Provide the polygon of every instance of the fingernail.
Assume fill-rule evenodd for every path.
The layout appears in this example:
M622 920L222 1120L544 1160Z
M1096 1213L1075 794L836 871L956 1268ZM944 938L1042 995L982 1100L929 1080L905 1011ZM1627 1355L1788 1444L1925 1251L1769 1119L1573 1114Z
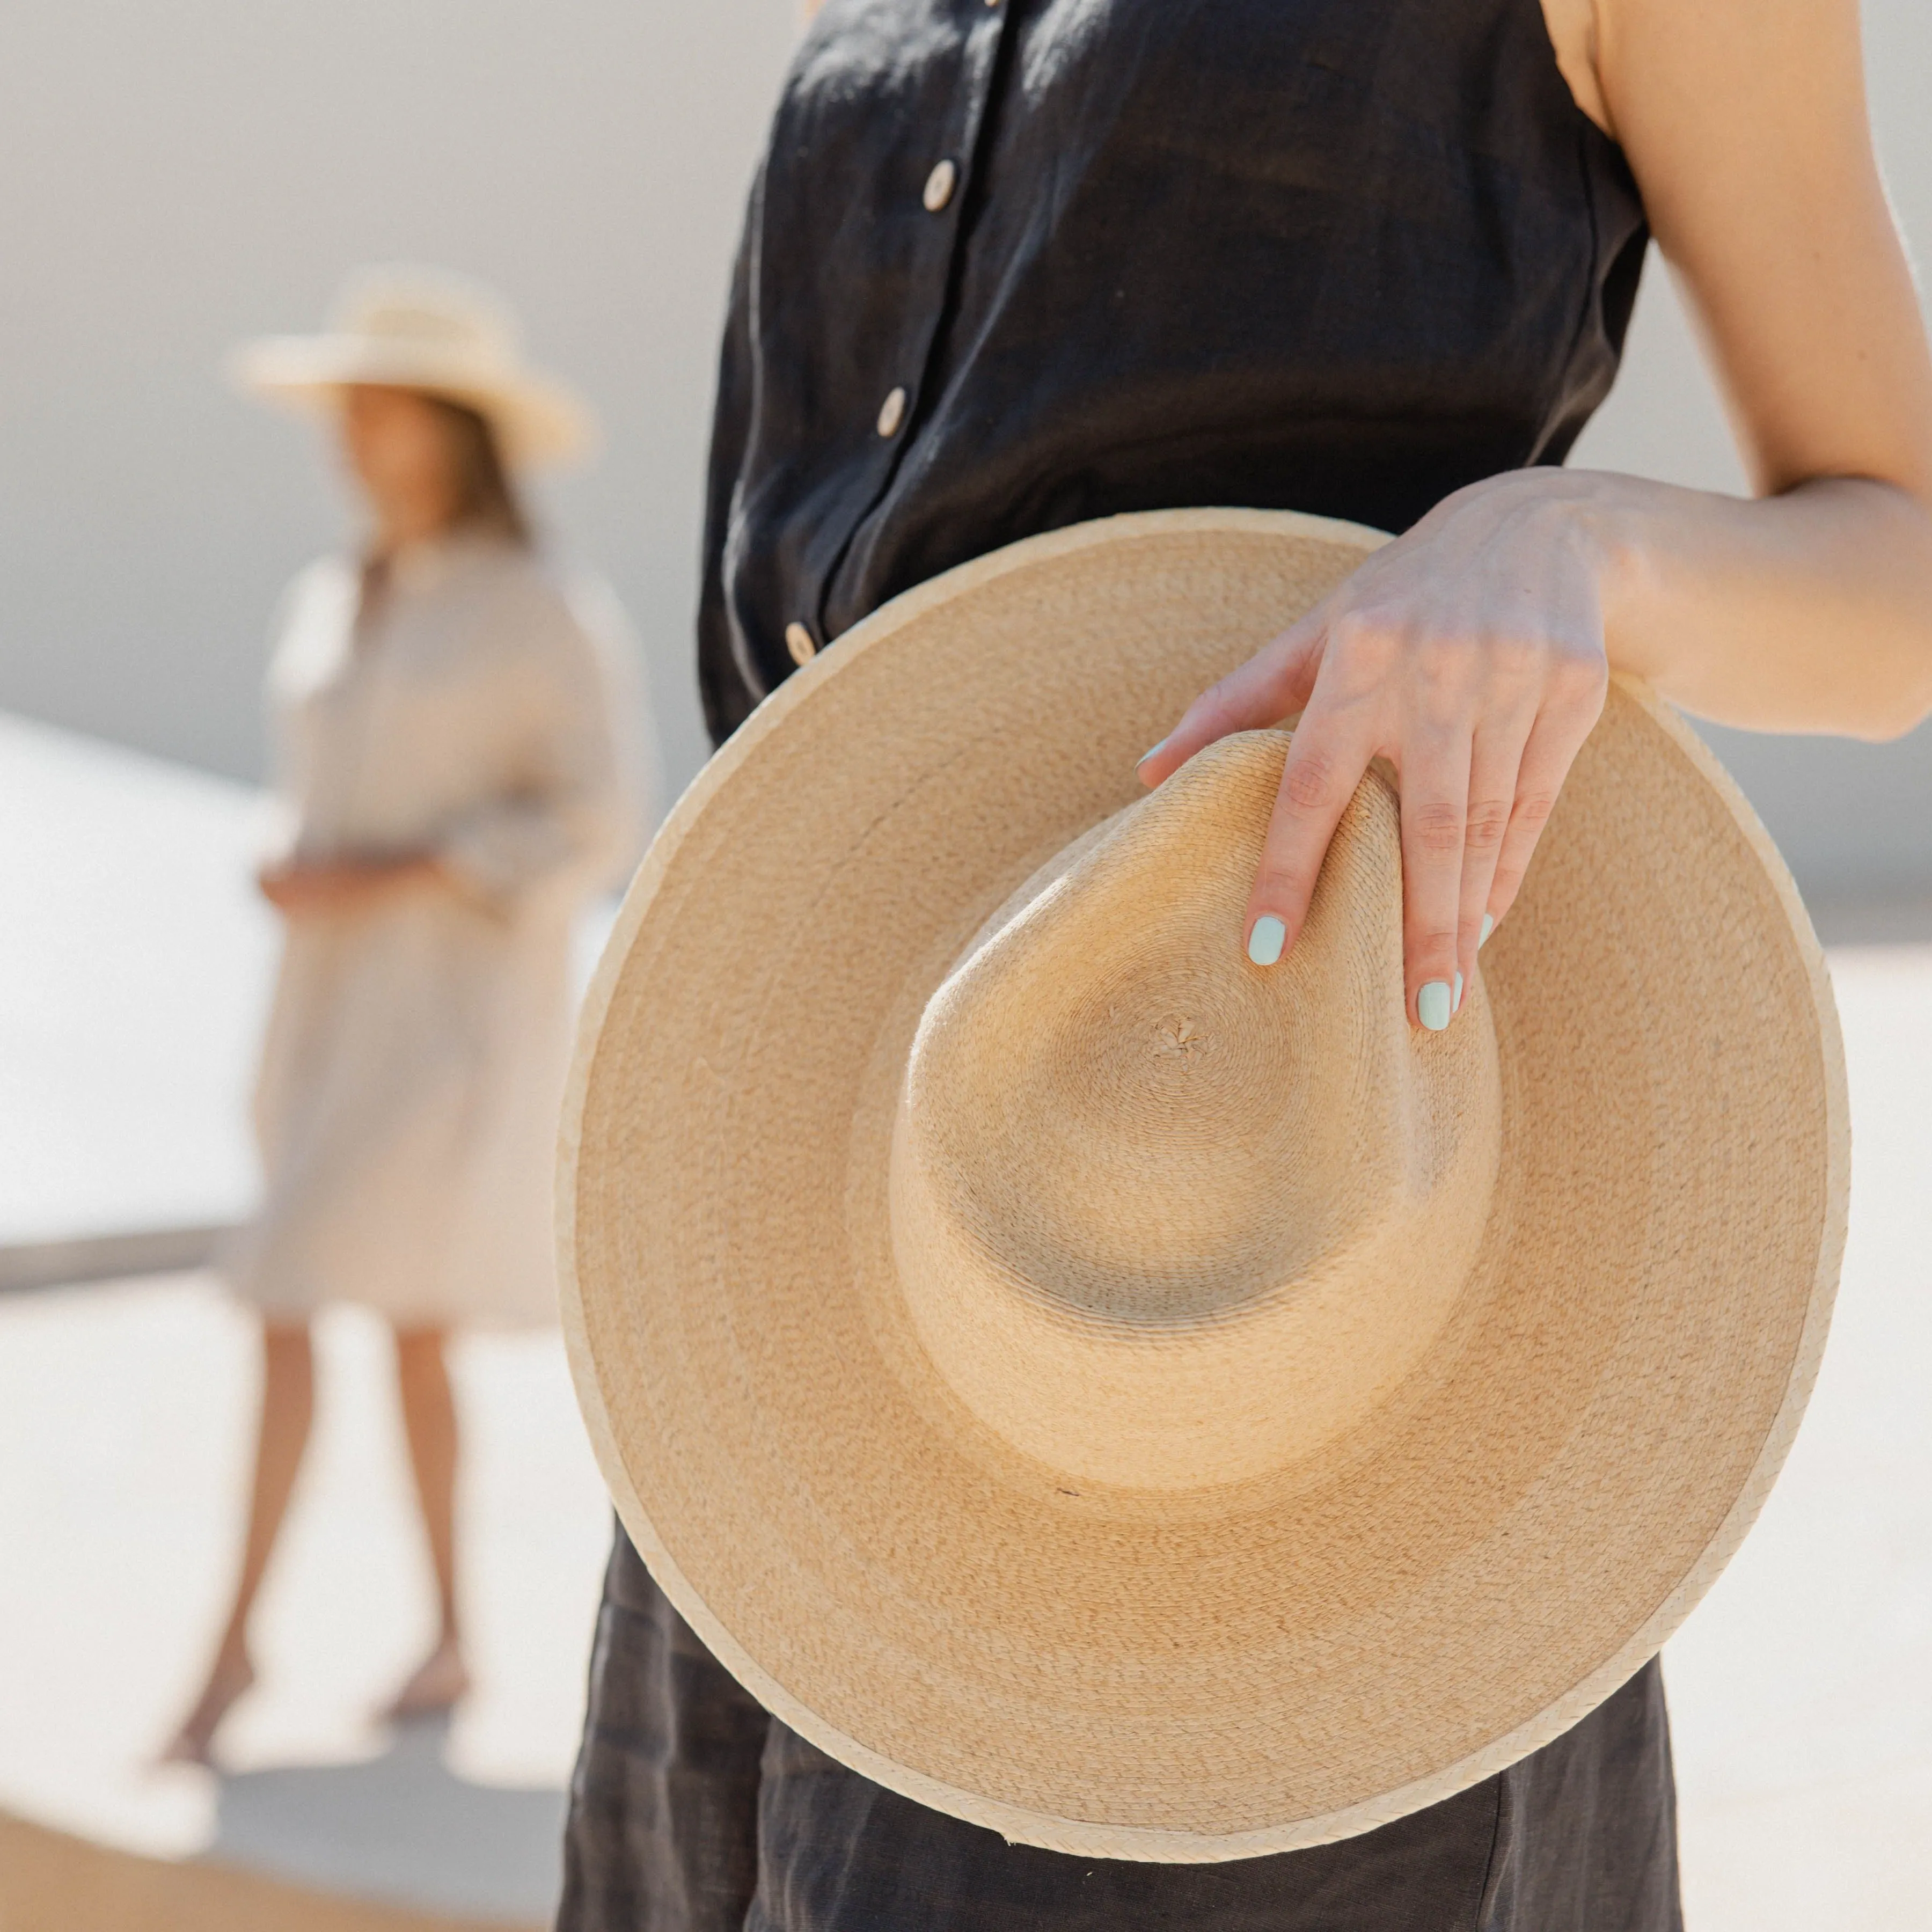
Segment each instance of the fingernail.
M1452 1012L1459 1012L1463 999L1464 984L1464 976L1459 971L1454 975Z
M1277 963L1282 954L1286 930L1283 921L1275 916L1266 914L1256 920L1249 935L1247 950L1250 960L1257 965L1270 966Z
M1142 754L1136 763L1137 766L1145 764L1162 750L1168 741L1166 738L1163 738Z
M1418 1015L1423 1028L1438 1033L1445 1029L1453 1013L1451 990L1448 982L1437 980L1427 982L1420 988L1418 996Z
M1479 933L1478 944L1479 948L1485 943L1494 929L1496 923L1493 916L1486 912L1483 917Z

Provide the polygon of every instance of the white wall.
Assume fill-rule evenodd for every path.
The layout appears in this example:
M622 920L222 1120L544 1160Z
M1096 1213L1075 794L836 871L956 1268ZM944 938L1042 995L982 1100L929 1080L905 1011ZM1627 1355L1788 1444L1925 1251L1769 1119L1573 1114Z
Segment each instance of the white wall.
M346 266L368 258L440 260L494 280L523 308L536 353L582 384L605 416L608 449L599 466L546 494L551 522L572 548L612 575L645 639L669 776L681 784L703 756L690 651L700 466L718 319L742 193L794 30L793 0L68 0L10 8L0 46L0 704L242 776L260 767L256 699L265 622L280 583L340 530L340 507L310 434L228 395L217 375L228 346L248 334L310 326ZM1932 734L1880 749L1717 736L1814 894L1932 890ZM1666 282L1653 263L1624 376L1577 459L1723 488L1738 487L1725 434ZM1922 256L1932 254L1932 8L1925 0L1868 0L1868 38L1879 141L1903 222Z

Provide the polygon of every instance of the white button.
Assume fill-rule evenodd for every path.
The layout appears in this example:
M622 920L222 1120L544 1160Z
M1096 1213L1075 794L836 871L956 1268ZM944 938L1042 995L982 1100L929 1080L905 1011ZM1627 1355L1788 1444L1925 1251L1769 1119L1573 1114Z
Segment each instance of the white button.
M802 622L794 621L787 625L784 634L788 652L796 664L802 668L814 657L817 648L809 630Z
M956 183L957 171L952 160L944 158L934 165L926 179L922 192L922 204L928 212L936 213L944 209L950 200Z
M907 392L902 386L893 388L884 399L878 416L876 427L879 436L889 438L894 435L902 422L907 400Z

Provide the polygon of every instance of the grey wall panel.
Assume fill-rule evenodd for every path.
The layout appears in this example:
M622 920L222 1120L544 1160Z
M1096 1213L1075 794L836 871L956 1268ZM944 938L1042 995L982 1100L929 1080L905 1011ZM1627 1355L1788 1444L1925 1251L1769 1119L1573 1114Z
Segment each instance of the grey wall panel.
M689 664L698 492L718 329L744 194L795 28L791 0L332 0L326 6L245 0L70 0L9 10L0 78L0 704L242 776L260 770L257 696L265 628L281 584L343 530L342 505L317 436L227 393L219 368L237 338L316 324L344 268L366 259L441 261L498 284L523 310L535 355L580 383L603 415L608 447L597 466L544 491L546 518L571 548L612 576L645 642L672 777L694 770L703 745Z

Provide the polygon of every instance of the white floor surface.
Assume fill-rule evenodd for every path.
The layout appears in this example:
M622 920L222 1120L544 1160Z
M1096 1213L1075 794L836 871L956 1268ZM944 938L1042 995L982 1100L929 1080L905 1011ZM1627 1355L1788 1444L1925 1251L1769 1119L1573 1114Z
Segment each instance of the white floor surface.
M247 1212L256 1184L246 1109L278 936L274 915L252 888L251 871L265 828L259 794L231 782L0 712L0 1246L226 1222Z
M1665 1653L1678 1761L1688 1925L1698 1932L1922 1932L1932 1924L1932 947L1835 951L1832 964L1847 1048L1853 1131L1852 1226L1832 1337L1811 1407L1780 1484L1740 1554Z
M385 1330L357 1310L334 1310L320 1324L321 1400L316 1432L256 1622L259 1682L221 1736L226 1776L151 1763L196 1688L230 1585L244 1498L255 1382L252 1327L207 1277L188 1276L0 1300L0 1807L114 1844L166 1856L214 1855L320 1885L450 1911L533 1922L548 1916L556 1886L563 1788L574 1751L610 1510L581 1432L556 1334L471 1337L460 1346L456 1379L468 1450L460 1499L464 1592L477 1688L452 1725L392 1733L371 1717L422 1652L431 1632L430 1582L409 1493Z

